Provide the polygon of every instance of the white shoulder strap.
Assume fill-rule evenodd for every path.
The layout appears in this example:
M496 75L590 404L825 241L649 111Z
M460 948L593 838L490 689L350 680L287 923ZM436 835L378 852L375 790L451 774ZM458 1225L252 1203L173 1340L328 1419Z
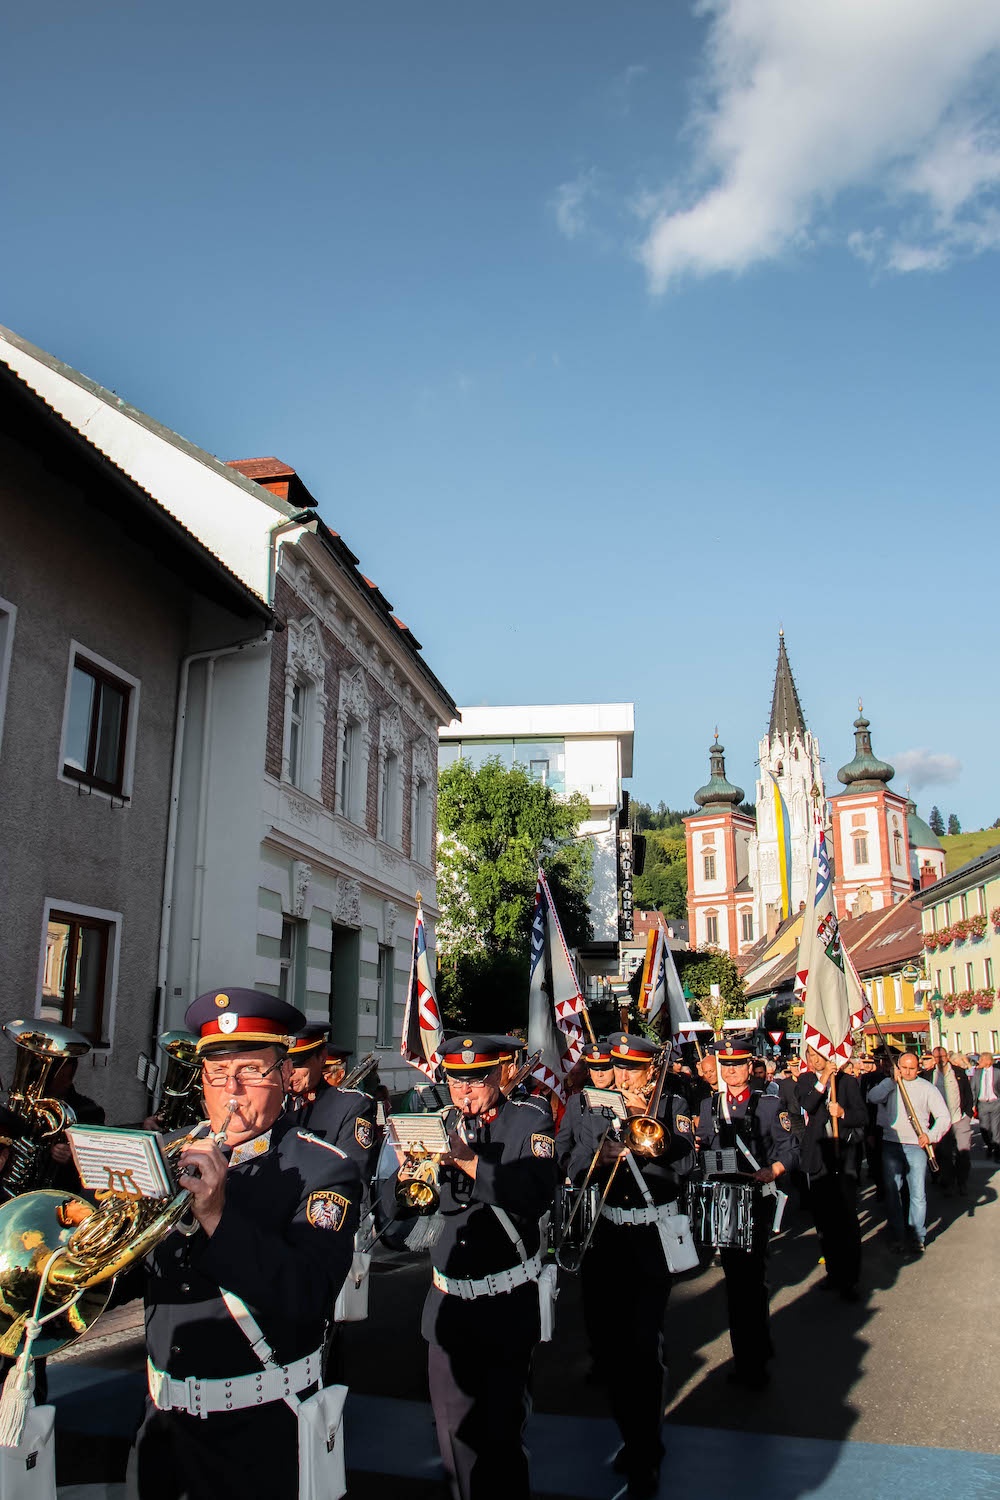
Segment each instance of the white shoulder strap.
M644 1179L635 1161L632 1151L628 1150L625 1153L627 1161L637 1185L642 1195L647 1208L655 1206L652 1196Z
M272 1349L255 1319L244 1302L234 1294L220 1288L227 1309L250 1344L255 1354L265 1367L277 1363Z
M510 1218L504 1210L495 1204L490 1206L517 1252L520 1261L524 1263L527 1259L526 1250L522 1240Z

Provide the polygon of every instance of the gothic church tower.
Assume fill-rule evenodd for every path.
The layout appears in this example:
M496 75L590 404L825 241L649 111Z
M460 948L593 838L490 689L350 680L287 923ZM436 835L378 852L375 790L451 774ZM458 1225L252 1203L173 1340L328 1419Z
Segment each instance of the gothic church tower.
M781 885L778 835L771 775L776 779L789 813L791 837L791 914L805 901L814 822L816 815L826 824L827 812L818 742L806 726L788 658L782 629L779 633L778 657L768 734L759 743L759 778L755 784L756 831L749 844L749 883L753 891L755 937L767 936L781 918Z

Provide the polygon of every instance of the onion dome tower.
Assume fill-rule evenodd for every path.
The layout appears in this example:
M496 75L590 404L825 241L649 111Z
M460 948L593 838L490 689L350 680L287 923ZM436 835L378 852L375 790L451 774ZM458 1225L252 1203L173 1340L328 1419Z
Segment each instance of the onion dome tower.
M903 899L913 890L907 819L908 798L888 788L895 773L892 765L876 756L872 748L870 725L859 698L859 715L854 722L855 756L838 771L838 778L846 790L832 798L835 860L835 890L839 917L885 908Z
M744 797L743 789L727 780L723 748L716 729L714 743L709 747L710 779L693 795L699 810L685 818L688 879L688 914L691 946L699 948L719 948L735 956L749 947L758 935L754 930L753 895L749 885L748 847L754 828L754 819L739 809Z

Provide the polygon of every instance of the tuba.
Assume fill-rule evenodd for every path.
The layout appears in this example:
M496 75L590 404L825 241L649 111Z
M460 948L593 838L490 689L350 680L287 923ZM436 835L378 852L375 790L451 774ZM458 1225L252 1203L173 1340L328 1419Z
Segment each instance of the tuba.
M99 1191L97 1206L75 1194L46 1189L23 1194L0 1207L0 1354L12 1358L22 1351L29 1320L48 1319L30 1335L32 1357L45 1358L81 1336L104 1311L113 1290L114 1278L149 1254L172 1229L193 1233L181 1221L189 1206L190 1192L176 1183L175 1164L187 1142L207 1132L207 1122L162 1148L173 1178L172 1191L164 1198L140 1198L118 1189ZM221 1145L237 1101L231 1100L225 1125L213 1137Z
M41 1020L18 1019L6 1023L3 1029L16 1045L15 1069L8 1095L8 1107L23 1125L23 1135L12 1142L5 1168L0 1176L0 1191L11 1197L46 1185L51 1165L50 1148L67 1126L75 1123L75 1112L62 1100L46 1096L52 1072L68 1059L84 1056L90 1049L90 1043L80 1034L62 1025Z
M197 1037L185 1031L169 1031L160 1035L158 1045L167 1058L157 1115L160 1129L167 1133L191 1127L203 1118L204 1110L200 1082L201 1063L196 1051Z

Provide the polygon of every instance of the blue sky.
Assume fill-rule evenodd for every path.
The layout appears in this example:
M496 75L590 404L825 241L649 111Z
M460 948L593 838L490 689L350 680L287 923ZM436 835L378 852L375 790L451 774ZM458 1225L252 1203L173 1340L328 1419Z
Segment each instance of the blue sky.
M138 6L56 4L6 22L6 127L0 226L1 320L223 458L275 454L293 465L423 645L428 660L458 702L636 701L635 796L685 806L707 773L706 747L718 722L731 777L749 789L768 713L779 620L830 783L853 751L851 724L862 694L878 753L901 757L925 814L934 801L973 828L1000 816L996 771L997 356L1000 141L996 111L1000 10L991 0L843 0L828 9L790 0L689 3L404 4L174 5L167 21Z

